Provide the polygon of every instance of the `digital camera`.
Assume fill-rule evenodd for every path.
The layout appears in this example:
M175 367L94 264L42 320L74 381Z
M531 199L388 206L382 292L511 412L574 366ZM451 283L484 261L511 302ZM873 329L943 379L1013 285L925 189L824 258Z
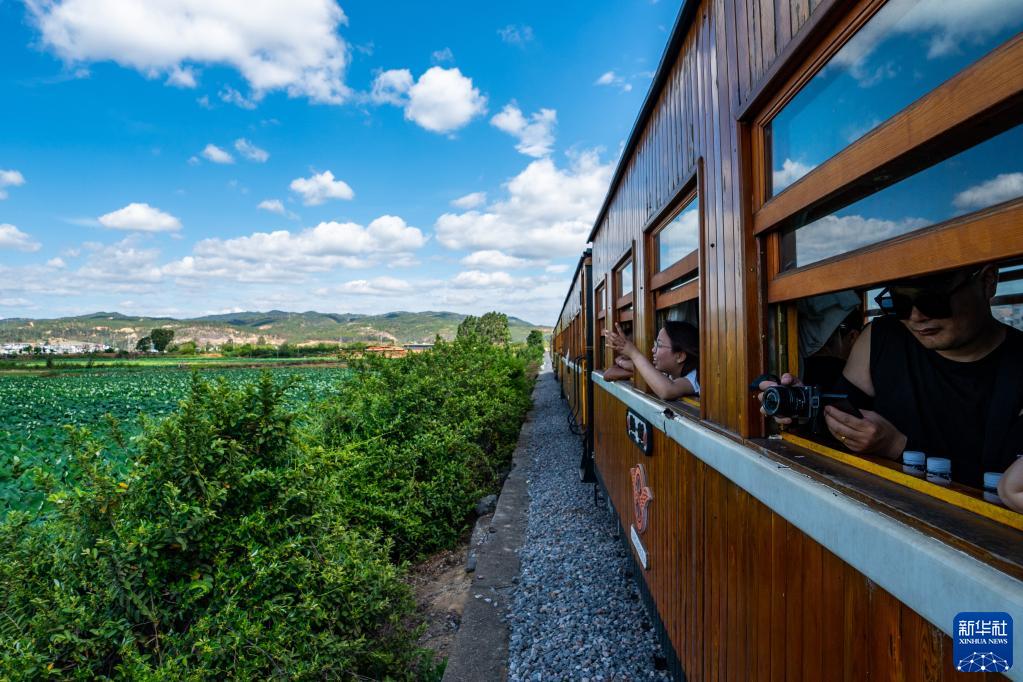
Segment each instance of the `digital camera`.
M825 405L833 405L843 412L862 419L862 414L849 402L848 395L843 393L823 393L818 386L793 386L777 385L764 389L762 403L764 413L768 416L786 417L798 422L817 424Z

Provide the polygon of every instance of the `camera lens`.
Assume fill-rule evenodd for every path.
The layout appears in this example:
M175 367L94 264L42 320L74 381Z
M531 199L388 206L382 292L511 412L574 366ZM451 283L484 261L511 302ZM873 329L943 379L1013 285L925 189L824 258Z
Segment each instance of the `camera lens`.
M779 415L784 416L784 407L787 402L786 397L779 386L773 386L766 389L764 392L762 404L766 415L771 416Z

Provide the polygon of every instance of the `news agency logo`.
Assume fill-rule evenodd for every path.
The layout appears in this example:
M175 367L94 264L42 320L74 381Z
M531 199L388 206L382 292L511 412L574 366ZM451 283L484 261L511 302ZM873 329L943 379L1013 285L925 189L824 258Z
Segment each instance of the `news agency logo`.
M1012 666L1013 620L1007 612L962 612L956 615L953 625L953 656L958 672L1007 672Z

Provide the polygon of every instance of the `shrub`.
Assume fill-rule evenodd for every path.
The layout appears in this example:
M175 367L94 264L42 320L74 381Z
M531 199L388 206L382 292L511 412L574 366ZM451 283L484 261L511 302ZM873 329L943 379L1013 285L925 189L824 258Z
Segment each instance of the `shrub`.
M43 522L24 513L10 513L0 529L0 609L7 617L0 619L0 669L17 678L53 675L81 678L100 676L134 679L294 678L414 676L422 658L403 622L414 610L409 588L401 582L400 570L388 561L389 546L378 531L345 527L342 490L321 449L308 448L296 438L293 417L280 409L282 389L265 374L258 383L239 389L194 378L190 395L177 414L158 425L149 425L135 444L138 456L128 475L120 474L99 451L99 444L86 432L74 432L75 486L51 493L57 511Z

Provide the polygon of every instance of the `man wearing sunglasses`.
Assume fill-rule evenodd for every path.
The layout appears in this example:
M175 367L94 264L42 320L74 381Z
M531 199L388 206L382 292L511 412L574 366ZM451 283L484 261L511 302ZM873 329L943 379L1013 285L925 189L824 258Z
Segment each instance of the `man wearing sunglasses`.
M990 303L997 285L997 266L988 265L891 283L875 300L883 314L864 330L853 347L837 390L849 393L851 401L863 412L860 419L829 405L825 409L825 423L832 434L850 451L898 459L906 448L953 460L953 479L980 488L984 471L1004 471L1023 450L1023 333L997 321L992 315ZM795 383L791 375L786 374L781 383Z

